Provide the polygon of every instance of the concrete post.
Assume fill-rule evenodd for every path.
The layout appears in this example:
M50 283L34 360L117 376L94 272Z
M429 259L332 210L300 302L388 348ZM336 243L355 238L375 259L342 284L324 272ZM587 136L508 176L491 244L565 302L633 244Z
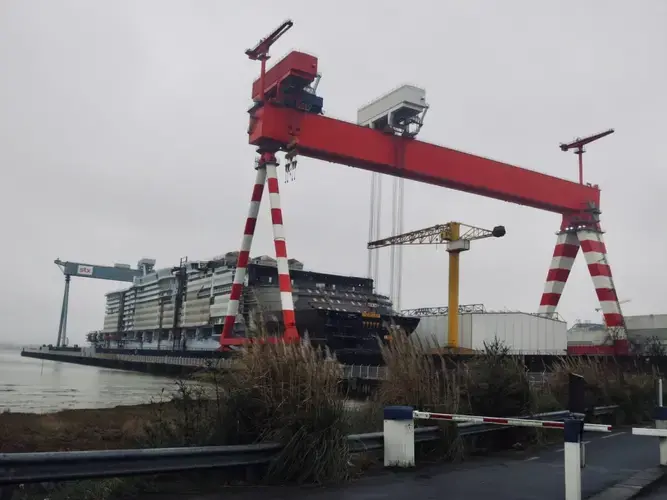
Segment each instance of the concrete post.
M667 429L667 407L660 406L656 408L655 415L655 425L656 429ZM659 445L660 461L660 465L664 466L667 465L667 437L659 437Z
M404 406L392 406L384 408L384 467L401 467L406 468L415 466L415 450L414 429L413 408Z
M572 419L565 420L564 435L564 464L565 486L565 500L582 500L581 469L581 438L584 422L580 420Z

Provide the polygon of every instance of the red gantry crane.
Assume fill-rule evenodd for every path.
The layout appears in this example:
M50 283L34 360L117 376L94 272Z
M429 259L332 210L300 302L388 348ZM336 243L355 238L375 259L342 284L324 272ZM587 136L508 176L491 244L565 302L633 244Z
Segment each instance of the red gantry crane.
M585 185L512 165L417 140L407 128L421 125L420 117L427 107L418 89L406 86L379 99L366 109L368 118L366 126L322 116L323 99L315 94L318 78L318 58L302 52L292 51L267 71L265 67L269 46L293 24L288 21L247 54L262 61L262 75L252 84L251 96L254 102L249 111L249 143L257 148L256 176L226 317L220 341L222 348L245 343L250 339L234 337L234 328L265 182L268 187L284 326L283 341L298 341L278 184L276 152L286 151L286 168L292 169L297 154L308 157L514 203L559 214L562 223L538 312L553 316L580 245L583 250L608 327L620 327L624 324L607 261L600 223L600 191L598 185ZM627 351L627 339L618 339L617 352Z

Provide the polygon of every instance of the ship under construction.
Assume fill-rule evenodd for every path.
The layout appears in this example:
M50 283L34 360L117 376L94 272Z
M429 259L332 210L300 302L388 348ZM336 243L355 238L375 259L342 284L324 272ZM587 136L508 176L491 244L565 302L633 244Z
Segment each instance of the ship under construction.
M101 347L126 349L207 350L217 349L229 301L238 252L231 252L208 261L190 261L185 257L176 268L155 269L155 260L142 258L140 267L144 272L127 288L106 294L106 312L102 330L88 333L87 339L91 344ZM327 347L332 351L374 351L398 329L412 334L419 322L419 317L401 314L394 311L389 297L374 292L373 279L307 271L299 260L289 259L297 326L300 335L309 339L314 345ZM269 256L259 256L250 260L244 289L233 332L234 337L276 336L283 331L277 261Z

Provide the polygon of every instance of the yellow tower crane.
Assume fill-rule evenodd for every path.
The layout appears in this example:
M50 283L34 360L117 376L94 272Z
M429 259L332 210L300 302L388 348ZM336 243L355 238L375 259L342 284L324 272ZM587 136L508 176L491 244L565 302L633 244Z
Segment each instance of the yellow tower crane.
M375 241L368 243L368 249L375 249L395 245L417 245L446 243L449 257L448 328L448 348L458 348L458 333L459 329L458 322L459 296L459 254L470 249L470 241L494 237L498 238L506 235L505 226L497 226L490 230L480 228L463 224L459 222L451 222L444 224L436 225L431 227Z

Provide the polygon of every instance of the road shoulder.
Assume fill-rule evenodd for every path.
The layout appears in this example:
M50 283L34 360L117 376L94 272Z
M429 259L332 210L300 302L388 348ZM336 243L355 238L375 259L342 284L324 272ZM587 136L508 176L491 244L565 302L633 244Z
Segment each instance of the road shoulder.
M605 490L589 498L588 500L625 500L640 497L648 494L667 482L667 469L661 466L657 466L643 470Z

